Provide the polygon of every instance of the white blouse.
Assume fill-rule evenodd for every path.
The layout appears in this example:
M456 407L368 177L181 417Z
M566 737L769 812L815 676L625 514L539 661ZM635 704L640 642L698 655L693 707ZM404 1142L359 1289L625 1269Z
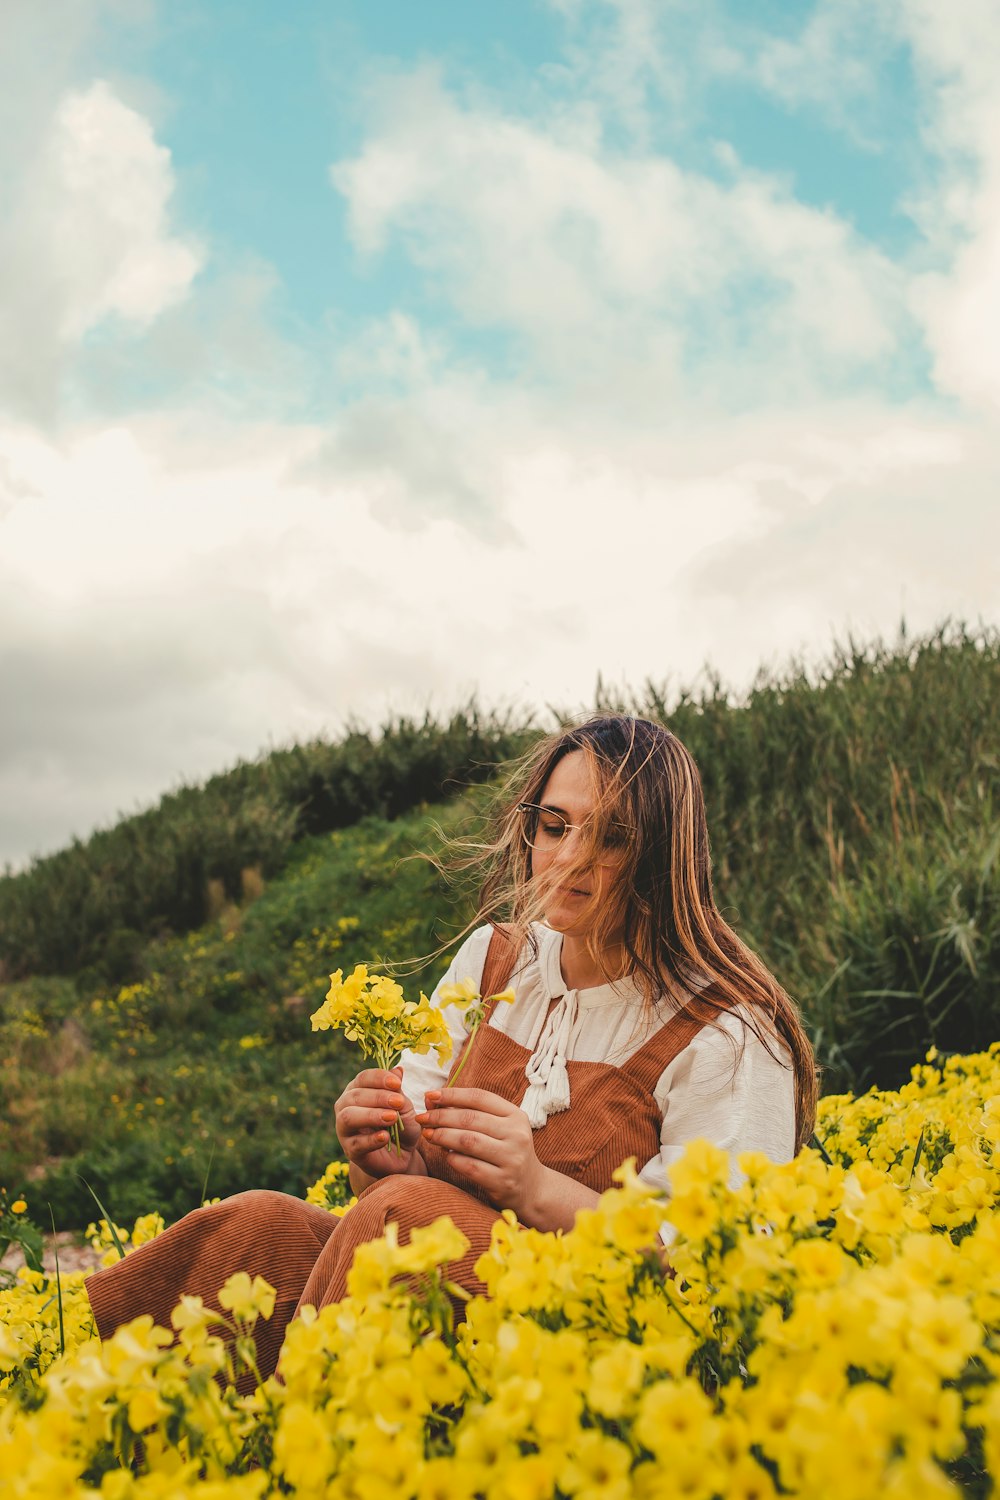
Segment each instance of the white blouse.
M760 1151L777 1163L793 1159L795 1142L794 1074L788 1049L780 1040L769 1043L782 1059L780 1063L739 1017L749 1012L739 1005L713 1025L705 1025L661 1074L653 1094L662 1113L661 1150L640 1169L640 1177L656 1189L669 1191L667 1170L693 1138L705 1138L730 1154L730 1185L737 1187L742 1179L736 1158L743 1151ZM533 924L539 952L514 976L515 1002L496 1006L488 1023L530 1051L522 1105L535 1127L570 1102L564 1063L571 1060L624 1064L677 1008L651 1015L639 989L629 980L578 990L567 990L560 966L562 935L540 924ZM403 1053L404 1091L419 1113L427 1091L444 1085L449 1067L440 1065L434 1052L424 1055ZM492 929L488 924L474 931L459 950L431 999L437 1005L441 985L471 978L479 988ZM462 1010L453 1005L442 1007L457 1055L466 1035ZM549 1014L549 1006L556 997L562 998Z

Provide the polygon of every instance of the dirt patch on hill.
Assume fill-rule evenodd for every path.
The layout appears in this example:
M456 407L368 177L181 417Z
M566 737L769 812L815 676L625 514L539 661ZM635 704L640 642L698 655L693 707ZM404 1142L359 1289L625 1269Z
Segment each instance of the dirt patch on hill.
M60 1275L76 1271L96 1269L100 1262L99 1257L86 1243L82 1243L79 1236L70 1230L45 1236L43 1256L43 1266L47 1273L54 1274L56 1249L58 1253ZM20 1248L15 1246L8 1249L0 1264L3 1270L16 1271L24 1264Z

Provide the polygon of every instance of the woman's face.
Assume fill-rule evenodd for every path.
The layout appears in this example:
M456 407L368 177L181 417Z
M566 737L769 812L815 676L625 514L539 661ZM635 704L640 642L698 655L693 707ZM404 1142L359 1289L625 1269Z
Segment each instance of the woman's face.
M588 759L581 751L572 751L557 762L537 801L542 810L537 819L532 850L532 877L543 884L546 898L543 914L548 925L568 936L585 938L594 925L596 912L611 888L623 859L621 852L607 847L598 858L590 856L582 866L578 863L587 850L587 831L583 826L594 813L598 800Z

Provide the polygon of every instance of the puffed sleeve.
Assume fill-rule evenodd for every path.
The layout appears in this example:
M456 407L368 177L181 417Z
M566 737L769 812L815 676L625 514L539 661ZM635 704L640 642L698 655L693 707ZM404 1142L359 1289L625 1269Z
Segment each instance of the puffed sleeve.
M403 1091L418 1113L424 1110L426 1091L444 1086L453 1061L466 1037L463 1010L453 1005L440 1006L440 990L443 985L459 982L471 977L478 988L481 982L488 947L493 928L487 924L473 932L460 947L448 969L439 981L431 997L431 1003L442 1010L453 1045L452 1061L441 1064L434 1049L423 1055L405 1050L401 1059L403 1070Z
M743 1179L736 1159L744 1151L759 1151L777 1163L791 1161L795 1147L795 1079L788 1048L780 1041L769 1040L768 1047L740 1019L738 1013L722 1017L719 1025L705 1025L662 1074L654 1092L663 1112L660 1153L639 1172L643 1181L669 1193L669 1167L682 1156L688 1141L702 1137L729 1153L729 1181L735 1189Z

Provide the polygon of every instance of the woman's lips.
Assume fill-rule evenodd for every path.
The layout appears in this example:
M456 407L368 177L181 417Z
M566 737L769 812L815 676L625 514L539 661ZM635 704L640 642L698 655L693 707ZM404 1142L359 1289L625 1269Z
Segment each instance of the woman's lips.
M558 894L567 897L572 897L586 899L590 897L590 892L576 888L558 887Z

